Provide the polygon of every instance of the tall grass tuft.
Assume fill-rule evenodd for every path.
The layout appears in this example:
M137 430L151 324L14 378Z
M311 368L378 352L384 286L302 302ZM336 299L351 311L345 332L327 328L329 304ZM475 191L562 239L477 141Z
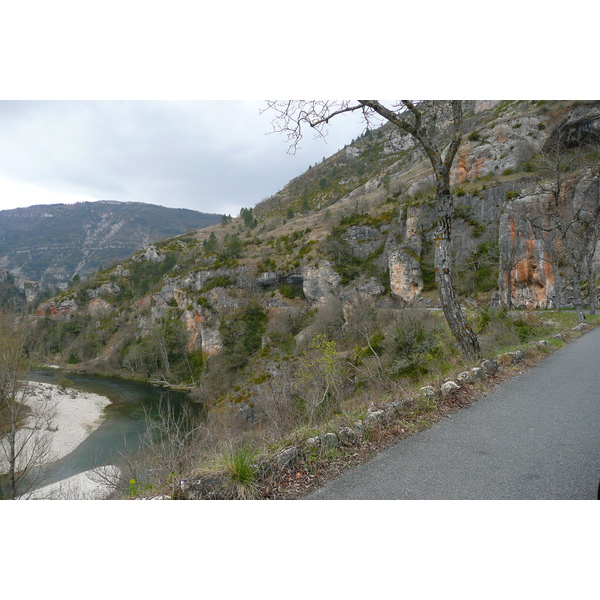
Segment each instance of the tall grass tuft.
M253 499L259 497L260 489L257 479L259 468L257 464L258 452L244 444L236 446L230 443L221 453L219 460L219 466L224 473L228 480L228 496L234 499Z

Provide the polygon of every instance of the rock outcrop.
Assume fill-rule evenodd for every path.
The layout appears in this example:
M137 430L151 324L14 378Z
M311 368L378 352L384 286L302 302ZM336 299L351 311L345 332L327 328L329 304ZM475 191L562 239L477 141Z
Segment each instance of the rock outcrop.
M418 260L410 252L400 249L390 253L389 260L389 271L391 291L394 296L404 301L407 305L411 305L419 296L423 287L421 269Z
M329 261L323 260L316 266L310 265L306 266L302 269L303 289L304 294L308 300L317 305L324 305L331 296L338 295L341 277L335 270Z

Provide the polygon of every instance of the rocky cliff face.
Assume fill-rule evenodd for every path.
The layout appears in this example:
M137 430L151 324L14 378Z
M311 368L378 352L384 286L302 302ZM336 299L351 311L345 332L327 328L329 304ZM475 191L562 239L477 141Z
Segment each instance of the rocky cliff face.
M254 209L258 224L249 228L240 219L146 248L77 290L73 290L40 307L40 314L61 315L82 311L119 316L134 339L150 339L159 325L176 320L185 327L187 350L212 357L224 351L222 324L254 304L266 311L270 323L287 323L294 336L315 310L339 305L344 326L367 307L437 306L433 273L435 214L433 178L427 160L412 139L388 125L356 141L294 181ZM469 102L465 121L465 135L452 172L455 200L453 235L454 268L460 294L488 302L493 291L495 302L506 302L509 288L514 307L550 307L558 291L569 302L569 273L560 262L551 260L554 247L533 230L527 216L548 210L536 189L542 176L535 159L561 128L569 130L571 144L596 138L600 103L537 102ZM573 203L590 194L596 179L578 169L568 184L565 201ZM281 335L281 329L274 326L269 336Z

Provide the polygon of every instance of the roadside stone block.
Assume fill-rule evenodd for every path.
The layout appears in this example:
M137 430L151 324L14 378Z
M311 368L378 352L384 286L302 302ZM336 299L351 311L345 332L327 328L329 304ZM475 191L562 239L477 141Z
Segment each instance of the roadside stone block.
M488 376L495 374L498 370L498 362L494 359L487 359L481 362L481 367L483 370L485 375Z
M323 446L331 448L335 448L339 445L339 441L338 436L334 433L330 432L323 435L321 439Z
M471 371L473 380L483 379L484 375L484 370L480 367L475 367L471 369Z
M423 397L430 399L434 399L436 395L436 391L435 390L432 386L425 386L420 388L420 392Z
M467 371L463 371L457 375L457 379L462 383L470 382L472 379L472 375L471 373Z
M356 432L352 429L348 427L342 427L337 433L338 441L339 439L340 444L349 444L355 441L357 436Z
M299 453L298 449L296 447L292 447L283 450L275 456L275 463L278 469L282 469L293 464L298 459Z
M456 390L460 389L460 387L456 382L452 381L446 381L448 382L443 383L440 389L443 395L447 395L451 393Z
M385 412L381 409L372 407L368 409L366 418L365 419L365 423L369 426L376 426L384 423L385 419Z

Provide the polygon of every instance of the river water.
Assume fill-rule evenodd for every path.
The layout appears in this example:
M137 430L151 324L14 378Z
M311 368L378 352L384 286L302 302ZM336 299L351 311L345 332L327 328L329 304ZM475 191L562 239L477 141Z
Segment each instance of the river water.
M147 415L152 419L157 419L159 404L167 402L172 406L176 414L184 405L189 405L194 412L198 413L202 412L202 405L191 401L188 394L164 389L148 384L130 381L118 378L58 372L55 370L36 370L30 377L34 381L56 384L59 379L66 375L73 383L74 388L87 392L92 392L106 397L112 402L104 410L102 424L68 455L48 465L48 474L44 478L43 485L47 485L97 467L119 463L125 455L135 453L140 447L141 438L147 427Z

